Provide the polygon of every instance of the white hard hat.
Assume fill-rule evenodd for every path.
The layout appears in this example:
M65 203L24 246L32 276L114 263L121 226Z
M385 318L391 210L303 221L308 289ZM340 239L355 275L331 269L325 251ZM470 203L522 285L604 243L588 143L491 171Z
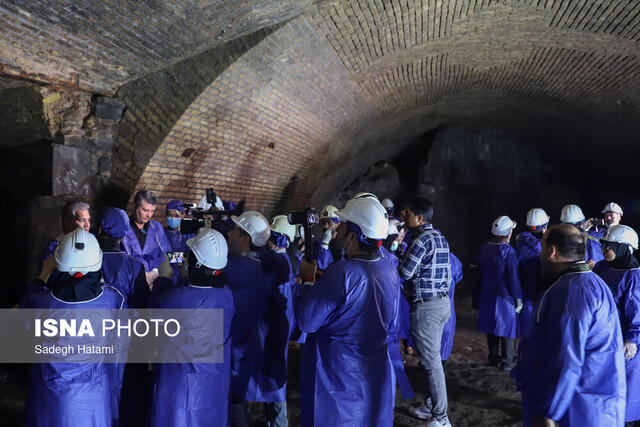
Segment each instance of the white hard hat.
M272 220L270 227L272 231L282 234L287 236L291 242L294 240L296 232L296 226L289 223L286 215L276 215Z
M258 247L264 246L267 242L270 236L270 229L268 221L261 213L254 211L248 211L238 216L232 215L231 218L236 225L245 231L251 236L251 240L254 245Z
M334 206L332 205L327 205L322 211L320 217L320 219L328 219L337 218L336 212L339 210Z
M78 273L84 274L91 272L99 271L101 267L103 255L95 236L82 228L79 228L65 235L59 246L56 248L55 255L56 268L62 272L67 272L71 275Z
M348 201L343 209L337 212L337 215L340 220L349 221L359 226L365 237L373 239L385 239L389 227L388 214L384 208L377 199L366 197L352 199Z
M394 208L394 204L389 198L385 198L381 203L383 206L384 207L389 210Z
M560 218L561 222L568 224L574 224L579 223L585 220L585 217L580 207L576 205L570 204L563 207Z
M499 216L493 223L491 232L496 236L507 236L511 230L516 227L516 223L507 216Z
M610 227L607 231L606 235L599 240L605 241L621 243L625 243L629 245L632 249L632 251L638 249L638 236L636 232L630 227L623 225L615 225Z
M530 227L539 227L548 223L550 219L550 217L543 209L539 208L534 208L529 210L527 214L526 221L526 225Z
M610 202L604 207L601 213L605 213L610 212L617 213L622 216L623 212L621 208L618 204L614 202Z
M389 219L388 235L397 234L399 233L400 222L396 219Z
M207 228L200 228L195 237L186 241L186 243L201 264L211 269L219 270L225 267L227 263L228 248L227 243L223 235L215 229Z
M211 209L212 205L207 201L207 197L206 195L201 198L201 199L197 205L198 208L203 208L201 209L207 210ZM220 197L216 195L216 200L214 205L215 207L216 208L220 210L224 210L224 206Z
M362 198L371 198L377 200L378 200L378 197L372 193L366 192L360 192L354 196L351 200Z

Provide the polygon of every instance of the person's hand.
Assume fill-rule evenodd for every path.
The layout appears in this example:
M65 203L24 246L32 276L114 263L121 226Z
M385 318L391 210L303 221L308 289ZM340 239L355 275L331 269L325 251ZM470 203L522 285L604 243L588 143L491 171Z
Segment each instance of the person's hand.
M518 314L522 311L523 307L523 303L522 299L516 299L516 301L515 312Z
M322 240L322 245L328 247L328 246L331 241L333 237L333 231L330 229L328 229L324 231L324 232Z
M150 287L152 286L154 281L159 275L158 271L155 269L148 272L145 272L147 282Z
M627 339L624 343L624 353L625 359L632 359L636 356L637 352L637 345L634 343L628 340Z
M553 420L539 416L538 416L533 419L532 427L554 427L558 426L558 423L557 423Z
M317 270L317 263L315 259L311 262L305 260L301 260L299 267L299 274L303 282L315 282L315 277Z
M589 260L585 262L588 264L590 270L592 270L594 267L596 263L594 260Z
M55 259L54 255L52 255L44 261L41 272L40 273L38 277L38 279L39 279L46 283L50 275L56 267Z
M593 226L592 221L591 219L586 219L588 220L583 221L581 225L581 226L584 231L588 231Z

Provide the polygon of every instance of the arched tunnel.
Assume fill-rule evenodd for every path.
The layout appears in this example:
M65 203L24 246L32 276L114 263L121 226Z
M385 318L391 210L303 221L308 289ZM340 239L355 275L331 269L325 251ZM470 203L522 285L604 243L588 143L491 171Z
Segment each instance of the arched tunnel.
M104 0L58 1L5 0L0 5L0 139L6 251L12 265L4 265L9 282L17 284L4 295L3 307L14 305L24 282L37 273L37 254L47 240L59 233L61 205L77 197L92 203L94 218L105 205L129 208L134 193L143 187L157 193L162 206L172 198L196 203L210 186L225 200L246 201L246 207L270 216L300 209L306 202L319 208L330 202L340 207L357 192L367 191L396 200L423 194L435 203L434 221L466 266L474 263L479 244L488 238L492 219L504 214L523 224L528 209L542 206L557 223L562 205L579 204L588 217L599 217L603 205L613 200L623 207L625 225L640 226L640 205L635 174L640 146L640 3L632 0L477 0L425 1L298 0L265 1L159 0L109 2Z

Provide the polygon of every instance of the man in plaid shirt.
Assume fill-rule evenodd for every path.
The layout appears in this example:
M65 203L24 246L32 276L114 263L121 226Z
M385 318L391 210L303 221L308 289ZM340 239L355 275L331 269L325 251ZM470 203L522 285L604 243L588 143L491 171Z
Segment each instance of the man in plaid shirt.
M399 273L405 280L405 295L411 306L411 330L421 362L427 374L428 384L425 401L421 406L410 411L417 418L429 420L427 427L451 427L447 414L448 405L445 376L440 357L442 331L450 316L450 303L448 293L451 280L451 270L449 258L449 244L440 231L433 228L431 222L433 214L433 206L429 200L417 197L407 208L406 219L407 226L412 229L413 238L409 245L405 256L398 268Z

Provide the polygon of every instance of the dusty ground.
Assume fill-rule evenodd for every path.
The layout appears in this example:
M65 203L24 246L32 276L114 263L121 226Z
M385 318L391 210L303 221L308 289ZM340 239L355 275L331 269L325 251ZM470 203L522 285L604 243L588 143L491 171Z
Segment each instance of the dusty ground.
M487 365L486 337L476 331L478 312L471 310L470 293L461 285L456 293L457 328L452 354L446 369L447 384L449 393L449 418L455 427L506 426L521 426L520 395L515 388L515 381L505 372ZM0 366L0 371L11 371L11 377L7 378L0 375L0 426L21 426L24 414L24 401L26 394L26 376L22 376L25 370L17 367ZM426 386L426 377L423 370L418 366L417 357L406 356L406 369L417 396L414 400L403 401L398 391L394 425L399 427L424 425L423 421L413 418L407 410L412 406L418 406L424 397ZM299 402L299 365L300 349L292 348L290 354L288 397L289 422L291 426L298 426L300 421ZM252 412L256 426L262 426L262 409L260 404L251 404L250 408Z

